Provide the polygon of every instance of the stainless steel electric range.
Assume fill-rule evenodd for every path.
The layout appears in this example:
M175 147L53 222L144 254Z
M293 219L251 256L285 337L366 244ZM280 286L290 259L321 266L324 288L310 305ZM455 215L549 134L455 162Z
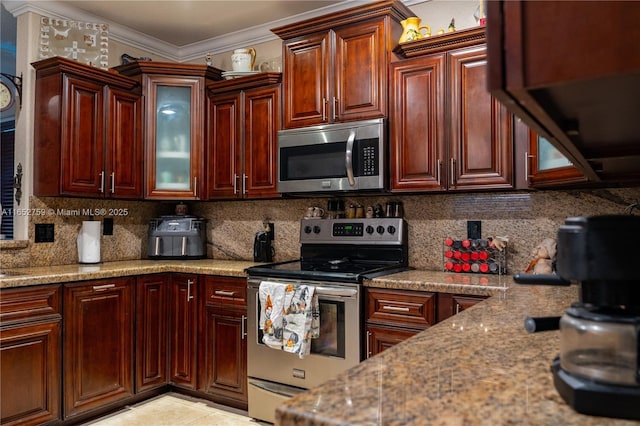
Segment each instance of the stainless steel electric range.
M407 223L401 218L365 218L359 219L303 219L300 228L300 260L256 266L248 269L248 408L249 416L274 423L276 407L290 397L311 387L316 386L339 373L359 363L363 358L364 350L362 281L366 278L384 275L408 269ZM262 343L262 332L259 327L259 304L258 291L261 281L292 283L302 283L315 286L320 306L320 338L312 340L311 353L302 359L294 354L270 348Z

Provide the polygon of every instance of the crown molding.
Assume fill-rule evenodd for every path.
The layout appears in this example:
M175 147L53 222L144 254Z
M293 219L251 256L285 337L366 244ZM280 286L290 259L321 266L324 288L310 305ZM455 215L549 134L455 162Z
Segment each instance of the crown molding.
M109 38L113 40L177 62L186 62L201 58L208 53L215 54L231 51L237 48L244 47L249 43L256 44L278 39L269 29L277 27L339 11L371 2L366 0L347 0L308 12L295 15L256 26L182 46L178 46L155 38L131 28L109 21L76 8L70 3L62 3L57 1L3 0L6 9L15 16L30 12L43 16L87 22L97 22L109 24ZM408 6L431 0L404 0L403 3Z

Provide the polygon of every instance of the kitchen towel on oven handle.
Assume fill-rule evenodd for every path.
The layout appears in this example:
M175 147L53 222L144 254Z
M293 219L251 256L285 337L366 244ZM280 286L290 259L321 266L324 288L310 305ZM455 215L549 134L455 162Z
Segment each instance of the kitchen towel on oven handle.
M310 353L310 339L319 337L319 301L314 286L295 284L286 284L275 282L261 281L259 291L259 295L261 306L259 325L263 332L263 344L275 349L281 349L287 352L298 354L301 359Z
M285 298L285 291L288 284L274 282L262 281L259 288L260 312L259 325L263 332L263 336L262 340L265 345L275 349L282 349L283 322L283 318Z
M283 350L287 352L294 353L302 358L310 353L311 343L310 339L319 337L319 304L317 295L315 292L315 287L302 284L297 284L287 288L285 300L285 312L283 324Z

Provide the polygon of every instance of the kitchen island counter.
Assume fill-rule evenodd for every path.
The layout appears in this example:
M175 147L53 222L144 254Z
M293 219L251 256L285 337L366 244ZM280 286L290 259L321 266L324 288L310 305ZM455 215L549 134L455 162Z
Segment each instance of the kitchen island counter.
M370 287L397 288L476 294L483 289L493 296L365 361L317 387L288 400L276 410L277 425L433 425L639 425L639 422L593 417L576 413L565 403L554 388L550 368L552 360L559 352L559 331L527 334L522 322L526 316L560 316L578 297L578 287L525 286L513 284L511 277L489 277L489 282L479 282L481 276L457 275L424 271L408 271L371 280L365 284Z
M246 276L245 269L258 264L251 261L241 261L206 259L200 260L138 260L107 262L96 264L79 264L38 267L11 268L4 277L0 278L0 288L22 287L31 285L59 283L148 274L171 272L242 277Z

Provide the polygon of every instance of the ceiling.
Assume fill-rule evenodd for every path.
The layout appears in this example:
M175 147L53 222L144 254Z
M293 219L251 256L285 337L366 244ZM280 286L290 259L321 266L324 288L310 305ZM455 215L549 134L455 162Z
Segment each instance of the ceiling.
M248 40L254 44L276 39L269 29L367 3L374 0L150 0L1 0L7 9L16 16L25 12L33 12L43 16L87 22L109 23L109 38L179 62L183 62L202 57L207 53L227 52L239 47L245 47ZM406 5L416 0L405 0Z
M293 1L289 0L223 1L200 0L164 1L146 1L142 0L126 1L100 0L62 1L61 3L84 11L107 20L136 30L176 46L184 46L244 29L339 3L344 0Z

